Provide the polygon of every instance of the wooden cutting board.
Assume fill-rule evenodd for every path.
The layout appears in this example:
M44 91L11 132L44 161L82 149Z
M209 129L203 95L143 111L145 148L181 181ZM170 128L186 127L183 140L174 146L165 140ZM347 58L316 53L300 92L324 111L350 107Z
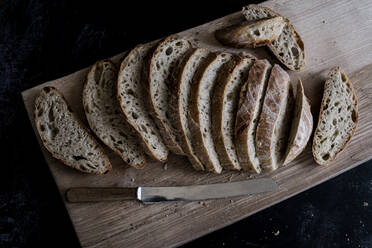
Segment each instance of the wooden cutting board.
M148 205L144 205L137 201L85 204L65 204L82 246L87 247L158 247L177 246L191 240L235 222L340 174L372 158L372 82L372 17L372 1L366 0L351 1L347 0L319 0L313 1L291 0L266 1L264 5L272 8L290 19L305 42L307 67L299 73L289 72L294 83L299 76L303 79L305 90L313 105L313 113L318 112L323 83L327 73L335 65L341 66L349 76L355 87L359 101L360 119L356 133L345 150L332 165L325 167L316 166L312 158L310 146L288 168L282 168L273 173L262 175L272 177L281 187L280 191L245 197L199 202L183 202ZM250 174L235 172L224 172L220 175L196 172L184 157L171 155L166 165L154 162L149 163L145 170L136 170L127 166L115 155L107 150L113 165L113 171L105 176L87 175L74 171L57 161L42 147L47 162L63 198L66 190L71 187L104 186L110 187L162 186L198 184L237 181L250 178ZM49 85L57 87L64 95L73 108L84 121L80 95L87 68L65 77L45 83L22 93L29 116L32 121L34 99L42 87ZM189 39L196 45L214 50L236 52L247 51L262 59L271 57L264 48L253 50L241 50L227 49L218 44L213 35L213 30L242 21L242 15L238 12L179 34ZM114 59L117 63L123 55L118 55Z

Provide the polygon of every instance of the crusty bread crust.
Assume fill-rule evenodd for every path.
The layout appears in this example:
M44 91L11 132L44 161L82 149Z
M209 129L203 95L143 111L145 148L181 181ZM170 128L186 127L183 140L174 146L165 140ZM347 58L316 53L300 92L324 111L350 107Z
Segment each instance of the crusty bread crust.
M50 152L52 156L66 165L70 167L85 173L98 174L105 174L112 170L112 166L110 162L102 147L95 139L88 128L83 124L81 120L77 118L76 114L71 109L62 93L54 87L46 86L41 90L40 95L36 97L34 107L34 116L35 126L37 130L41 140L45 148ZM104 160L106 165L105 171L101 171L89 169L81 169L81 167L69 162L69 161L56 155L55 151L48 145L38 122L38 100L41 95L46 93L53 91L61 97L66 105L68 110L78 123L81 128L86 131L86 135L92 140L95 145L95 148L99 150L100 154Z

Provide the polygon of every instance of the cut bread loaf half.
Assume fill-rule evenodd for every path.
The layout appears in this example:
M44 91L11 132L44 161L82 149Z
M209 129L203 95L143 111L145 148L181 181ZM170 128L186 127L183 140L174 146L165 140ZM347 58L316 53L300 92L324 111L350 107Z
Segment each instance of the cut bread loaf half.
M125 120L116 97L117 75L118 71L115 65L109 60L104 60L96 62L87 75L87 79L84 85L82 97L85 114L89 125L98 138L100 139L123 159L130 166L140 169L144 168L146 164L146 159L143 150L138 142L138 137L132 128Z
M248 78L246 82L243 86L240 92L240 96L235 125L235 142L238 156L241 167L245 170L249 170L253 169L256 173L260 173L261 171L259 160L256 153L256 131L261 111L271 67L271 64L266 60L256 60L252 66L249 72Z
M275 64L271 71L259 121L256 133L256 151L261 167L262 168L268 171L272 171L278 168L281 163L284 156L288 136L287 136L290 124L288 123L289 119L287 115L290 111L288 104L291 100L290 85L290 80L289 76L279 65Z
M269 48L278 59L282 63L290 70L298 71L305 67L305 53L304 44L301 38L292 25L289 20L283 17L286 23L283 28L281 33L277 39L268 44ZM243 8L242 13L248 21L257 21L262 19L271 18L277 17L281 15L266 7L255 5L249 5L244 7Z
M92 136L89 131L77 118L74 114L61 93L55 87L44 87L36 98L34 111L35 125L42 141L46 149L57 159L61 161L68 166L86 173L100 174L104 174L111 170L111 164L103 149Z
M130 51L121 64L117 82L117 97L122 111L127 121L136 131L146 153L156 160L163 162L167 160L168 153L168 149L164 143L158 129L147 108L145 99L147 96L147 92L145 88L147 84L147 79L143 74L143 66L145 63L145 59L153 50L153 44L146 44L142 45L139 45Z
M188 121L189 119L189 109L192 84L196 83L195 77L196 78L199 70L202 70L215 55L206 49L202 48L198 48L192 50L177 67L177 69L172 73L176 84L170 98L170 106L173 110L174 114L171 115L171 119L177 130L176 131L177 138L181 147L196 170L204 170L204 166L195 153L195 148L193 142L193 134L190 129Z
M256 22L252 22L247 24L229 27L216 31L215 34L216 39L222 43L222 44L239 48L253 48L262 46L267 45L277 39L280 35L286 23L283 17L278 16L271 18L263 19Z
M296 99L294 110L294 117L291 126L290 134L286 153L283 164L286 165L295 159L305 148L310 138L313 128L313 117L311 111L311 107L305 95L303 86L301 80L299 79L297 84L297 88Z
M149 104L165 143L171 151L177 154L184 155L184 153L176 138L176 131L172 124L170 115L175 114L170 112L170 103L169 105L171 90L175 84L171 75L173 70L182 59L190 50L192 48L190 42L175 35L167 38L158 45L153 54L150 61L148 74L149 86Z
M249 58L237 58L231 60L223 71L220 72L215 87L212 98L212 104L211 108L212 118L212 135L220 163L224 169L229 169L240 170L241 168L238 157L235 144L235 123L236 115L239 99L239 93L242 86L246 81L248 76L249 70L253 62L253 60Z
M336 159L337 155L342 152L354 134L358 123L358 108L357 97L353 88L352 84L342 69L335 67L329 73L325 83L323 97L321 105L318 123L314 136L312 150L315 161L321 165L327 165Z

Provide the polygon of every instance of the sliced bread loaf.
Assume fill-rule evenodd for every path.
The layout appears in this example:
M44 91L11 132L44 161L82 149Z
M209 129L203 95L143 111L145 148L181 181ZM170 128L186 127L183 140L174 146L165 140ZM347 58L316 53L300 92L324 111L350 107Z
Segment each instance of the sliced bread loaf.
M321 105L318 123L314 136L312 150L315 161L321 165L327 165L336 159L337 155L342 152L355 132L358 121L358 107L357 98L354 90L352 84L342 69L335 67L329 73L325 83L323 97Z
M137 135L129 124L125 120L121 112L119 104L116 97L117 86L117 75L118 71L115 65L109 60L104 60L96 62L87 75L87 79L84 85L82 97L85 114L90 127L97 136L99 138L109 147L120 156L130 166L140 169L144 168L146 164L146 159L143 150L140 146Z
M212 134L220 163L224 169L229 169L240 170L241 168L236 150L235 141L235 123L236 115L239 99L239 93L242 86L246 81L248 76L249 70L253 62L253 60L249 58L237 58L232 60L227 66L225 70L221 71L213 92L211 109L212 113Z
M151 58L148 72L149 88L149 101L152 111L165 143L172 152L183 155L184 153L176 138L176 131L172 124L170 117L173 113L170 112L170 93L175 84L172 79L172 72L176 65L178 64L185 54L189 52L191 48L191 43L188 41L177 36L170 36L160 43L155 50Z
M290 94L290 80L289 76L279 65L275 64L271 71L260 117L256 133L256 151L261 167L266 170L271 171L275 170L282 162L288 138L286 129L289 130L288 119L286 115L290 112L288 105Z
M254 63L249 72L248 78L246 82L243 86L240 92L240 97L235 126L235 142L238 156L241 167L245 170L253 169L256 173L260 173L261 171L259 160L256 153L256 129L261 111L267 85L267 81L270 75L271 65L267 60L256 60Z
M269 48L278 59L282 63L290 70L298 71L305 67L305 55L304 44L301 38L292 25L289 20L283 17L286 23L284 26L280 35L277 39L268 44ZM248 21L256 21L267 18L273 18L281 15L266 7L255 5L250 5L243 7L242 13Z
M162 139L159 131L147 108L145 99L147 96L146 91L147 79L143 75L143 66L145 63L145 59L147 55L153 51L153 44L145 44L143 45L139 45L132 49L121 64L117 84L117 97L122 111L129 124L135 129L146 152L148 154L153 158L162 162L166 161L168 154L168 150Z
M216 81L219 74L233 58L232 54L223 53L220 54L207 65L201 73L197 83L192 86L191 91L191 100L189 109L190 113L189 124L191 132L193 135L193 140L196 154L205 167L206 170L217 173L221 173L222 169L215 147L213 139L212 130L211 104L214 87L218 82Z
M57 159L61 161L68 166L86 173L104 174L111 170L111 165L109 160L102 148L93 137L88 130L76 117L60 92L55 87L44 87L35 101L35 107L34 111L35 125L42 141L47 150Z
M283 17L278 16L272 18L264 19L254 22L242 25L228 27L223 29L217 30L215 33L215 38L223 44L239 48L253 48L262 46L267 45L277 39L281 35L282 30L286 23Z
M297 88L296 99L294 110L294 117L291 126L290 134L286 153L283 164L286 165L295 159L305 148L310 138L313 128L313 118L311 112L311 107L305 95L303 86L301 80L299 79L297 84Z
M179 143L193 166L197 170L204 170L204 166L197 156L195 152L192 140L193 140L193 134L190 129L188 121L189 119L189 108L192 84L194 85L198 70L202 70L211 59L215 57L215 55L206 49L202 48L198 48L191 51L177 67L173 74L176 84L171 95L170 106L175 114L171 114L171 120L176 128L176 133Z

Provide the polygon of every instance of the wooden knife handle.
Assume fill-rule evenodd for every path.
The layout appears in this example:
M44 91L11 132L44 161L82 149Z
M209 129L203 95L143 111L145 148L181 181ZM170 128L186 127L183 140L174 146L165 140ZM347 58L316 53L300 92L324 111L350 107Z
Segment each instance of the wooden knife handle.
M137 200L137 188L71 188L66 191L66 197L68 202L72 203L91 202L110 201L133 200Z

